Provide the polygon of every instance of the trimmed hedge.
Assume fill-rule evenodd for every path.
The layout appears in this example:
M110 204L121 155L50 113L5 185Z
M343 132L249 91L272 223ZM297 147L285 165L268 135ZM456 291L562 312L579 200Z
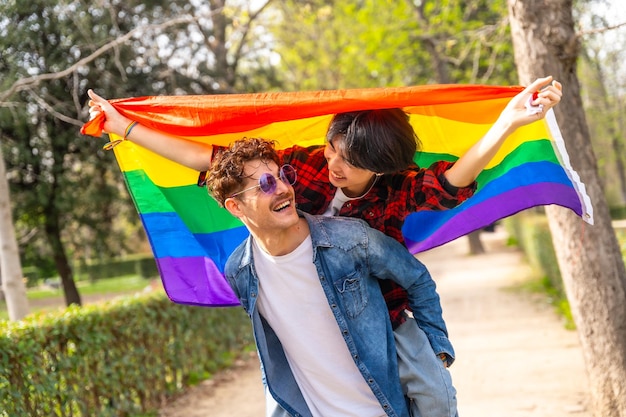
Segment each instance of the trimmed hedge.
M626 219L626 206L615 206L609 208L611 219L615 220Z
M166 397L181 392L185 386L210 377L211 373L228 366L242 352L253 348L252 334L248 317L242 308L204 308L174 304L161 293L122 298L103 304L69 308L62 313L37 316L18 322L0 322L0 417L32 416L46 416L130 416L156 410Z

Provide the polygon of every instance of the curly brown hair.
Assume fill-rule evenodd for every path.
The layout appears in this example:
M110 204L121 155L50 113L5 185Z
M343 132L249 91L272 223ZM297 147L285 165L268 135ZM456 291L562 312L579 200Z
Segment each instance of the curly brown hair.
M214 155L211 167L208 173L207 184L207 188L209 192L222 208L226 199L233 194L241 189L246 176L244 172L244 167L245 163L253 160L261 160L267 162L273 162L280 166L280 159L275 149L275 141L261 138L243 138L232 143L229 148Z

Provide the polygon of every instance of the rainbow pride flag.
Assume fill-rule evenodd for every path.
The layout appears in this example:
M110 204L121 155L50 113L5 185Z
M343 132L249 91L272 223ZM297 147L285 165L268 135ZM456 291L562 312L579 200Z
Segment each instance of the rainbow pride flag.
M484 135L506 105L523 88L473 85L428 85L413 87L199 96L159 96L110 100L116 109L128 117L152 128L194 141L227 146L233 141L244 137L262 137L277 140L279 149L298 144L305 146L324 143L326 129L333 114L347 111L399 107L407 112L423 145L423 152L415 156L419 166L428 166L433 160L455 160ZM246 228L210 197L205 189L197 186L198 173L159 156L129 141L125 141L113 149L151 244L166 292L174 303L207 306L232 306L240 304L223 276L223 268L229 255L248 235ZM414 213L407 218L403 230L410 252L416 253L441 245L520 211L534 206L555 204L571 209L589 223L593 222L592 208L583 183L570 165L564 142L553 114L550 110L546 118L519 129L507 142L478 178L478 189L474 196L456 208L445 211L426 211ZM101 137L103 121L101 117L84 124L81 133Z

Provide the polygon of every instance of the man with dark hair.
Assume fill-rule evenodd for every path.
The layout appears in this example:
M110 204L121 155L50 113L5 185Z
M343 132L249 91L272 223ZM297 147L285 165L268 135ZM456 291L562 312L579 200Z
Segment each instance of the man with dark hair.
M284 410L293 416L410 416L399 379L394 333L377 280L393 280L406 289L410 305L417 319L441 338L448 339L435 284L425 267L407 251L404 246L358 219L312 216L296 210L293 184L296 180L296 171L289 165L282 166L271 141L260 139L245 139L216 154L206 184L219 204L244 223L250 232L250 237L233 252L226 265L225 275L251 320L267 390Z

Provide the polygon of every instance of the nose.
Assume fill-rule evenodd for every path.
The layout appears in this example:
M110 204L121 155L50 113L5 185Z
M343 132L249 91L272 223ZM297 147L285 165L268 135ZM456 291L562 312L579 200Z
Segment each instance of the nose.
M289 191L292 186L287 183L289 182L284 181L281 179L277 179L276 184L276 188L275 193L280 194L284 193Z
M329 155L327 154L326 156L327 164L330 170L337 168L338 163L338 159L336 155Z

